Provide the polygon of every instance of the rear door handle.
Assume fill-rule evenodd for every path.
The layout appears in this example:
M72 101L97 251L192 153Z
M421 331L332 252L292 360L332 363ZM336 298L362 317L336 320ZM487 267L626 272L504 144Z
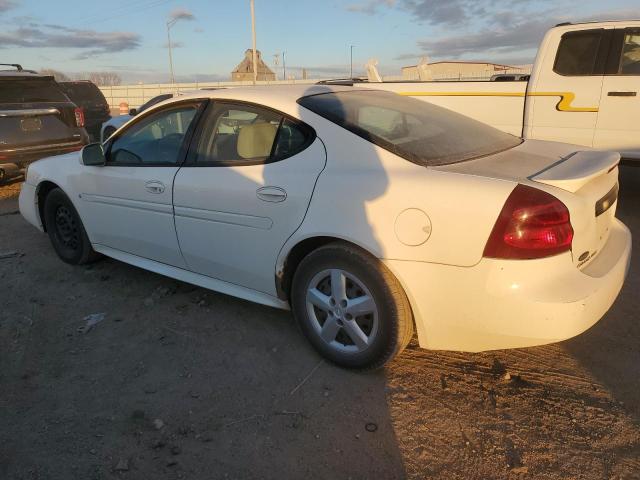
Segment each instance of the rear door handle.
M160 194L164 192L165 190L165 186L162 182L154 180L150 181L145 182L145 189L150 193L156 194Z
M629 97L635 97L638 93L634 91L608 91L608 96Z
M255 192L258 198L264 201L276 203L283 202L287 197L286 191L279 187L268 186L260 188Z

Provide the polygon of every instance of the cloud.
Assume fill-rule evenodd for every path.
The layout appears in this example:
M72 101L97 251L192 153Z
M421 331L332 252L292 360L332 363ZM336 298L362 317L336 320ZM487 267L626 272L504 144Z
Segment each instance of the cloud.
M19 27L13 30L0 32L0 48L10 46L29 48L66 48L79 50L76 59L84 59L101 54L118 52L135 49L140 45L141 39L137 33L116 31L106 32L99 32L94 30L70 28L65 26L49 24L45 25L30 24L27 26Z
M380 7L392 7L396 4L396 0L367 0L367 1L355 4L351 4L347 6L347 10L352 12L361 13L372 15L378 12Z
M190 21L195 20L195 16L188 10L184 8L177 8L170 13L169 17L169 21L174 22L180 20L186 20Z
M13 0L0 0L0 13L2 13L17 7L17 2Z
M172 41L171 44L172 49L178 48L182 48L186 45L182 42L176 41ZM162 48L168 48L168 42L165 42L162 46Z
M405 60L426 54L436 58L458 58L465 55L490 55L493 60L509 55L511 58L526 62L533 59L534 53L545 33L549 28L559 23L570 20L575 22L608 19L621 19L637 17L638 11L630 10L614 10L582 16L575 16L568 18L565 14L555 10L544 11L534 16L514 17L511 13L496 16L495 20L493 25L484 27L475 32L464 34L448 35L437 38L417 41L417 45L422 52L415 54L406 54L397 56L395 60ZM529 50L530 56L522 55Z

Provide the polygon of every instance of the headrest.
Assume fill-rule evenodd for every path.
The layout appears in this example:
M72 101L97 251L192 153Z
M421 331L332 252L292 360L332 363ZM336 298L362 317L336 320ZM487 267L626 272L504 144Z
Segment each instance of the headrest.
M277 130L277 126L267 122L246 125L240 128L237 146L238 153L241 158L245 159L267 157L270 155Z

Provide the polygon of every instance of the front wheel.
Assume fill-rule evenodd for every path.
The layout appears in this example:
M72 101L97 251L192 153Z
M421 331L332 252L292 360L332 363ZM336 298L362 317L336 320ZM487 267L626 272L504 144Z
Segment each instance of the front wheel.
M78 214L70 200L61 189L55 188L49 192L45 199L44 210L44 221L51 242L60 259L67 263L77 265L89 263L99 259L100 255L94 251Z
M296 271L293 281L291 300L293 312L304 334L312 344L324 357L343 367L361 369L372 369L379 368L399 354L410 341L413 333L413 318L407 297L396 278L380 261L361 250L347 244L336 242L320 248L303 259Z

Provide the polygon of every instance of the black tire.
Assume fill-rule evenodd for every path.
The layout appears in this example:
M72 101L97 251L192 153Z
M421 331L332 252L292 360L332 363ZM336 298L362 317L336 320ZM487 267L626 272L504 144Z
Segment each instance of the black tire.
M413 318L409 302L403 289L395 277L382 262L359 248L340 242L334 242L319 248L306 256L299 265L294 275L291 294L291 304L294 315L304 334L319 353L332 362L342 367L356 369L375 369L383 366L404 350L413 336ZM350 342L345 326L348 317L346 303L344 311L329 313L324 321L329 318L335 319L339 317L342 321L338 320L338 333L333 341L329 343L322 339L318 328L324 328L317 321L325 313L307 302L307 293L317 278L321 278L328 271L338 270L345 274L345 285L347 289L347 300L351 301L348 288L357 288L358 284L350 282L353 278L368 290L367 295L372 297L376 308L375 334L368 345L361 351L345 352L342 342ZM351 317L351 321L360 323L359 319ZM326 293L331 296L333 304L337 306L332 294ZM368 328L372 331L372 327L365 325L362 330ZM332 285L328 287L333 292Z
M60 259L69 264L78 265L90 263L99 259L102 256L93 250L78 213L69 199L61 189L55 188L46 195L44 206L44 222L53 247Z
M102 142L106 141L116 130L116 129L112 127L108 127L104 129L103 135Z

